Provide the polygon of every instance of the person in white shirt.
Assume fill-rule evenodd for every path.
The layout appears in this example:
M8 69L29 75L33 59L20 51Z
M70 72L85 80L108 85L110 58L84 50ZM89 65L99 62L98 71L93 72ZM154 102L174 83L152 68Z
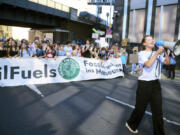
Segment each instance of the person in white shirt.
M126 123L126 127L128 128L130 132L134 133L138 133L137 129L143 116L145 111L148 104L150 104L151 107L153 124L154 135L165 135L164 130L163 118L162 107L162 99L161 88L159 80L161 77L161 65L162 63L167 64L169 64L169 58L163 47L159 47L158 51L153 51L154 45L154 41L152 37L148 35L142 39L143 52L142 50L138 55L138 63L143 66L143 71L141 75L138 78L138 84L136 94L136 103L135 108L132 113L130 117ZM162 56L162 53L165 53L165 57Z
M65 45L64 50L67 56L71 56L72 54L72 46L70 41L68 41L66 47Z

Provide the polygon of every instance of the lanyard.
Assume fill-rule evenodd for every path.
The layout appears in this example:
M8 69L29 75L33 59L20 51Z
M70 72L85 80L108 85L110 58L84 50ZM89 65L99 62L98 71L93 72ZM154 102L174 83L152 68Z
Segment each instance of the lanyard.
M155 72L155 77L158 78L160 74L160 58L157 58L157 62ZM156 74L156 72L158 69L158 74Z

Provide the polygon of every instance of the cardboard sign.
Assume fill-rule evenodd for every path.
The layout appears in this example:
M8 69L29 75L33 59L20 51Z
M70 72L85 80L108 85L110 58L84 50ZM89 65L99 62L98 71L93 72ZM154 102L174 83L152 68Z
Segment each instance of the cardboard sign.
M130 54L129 61L129 63L138 63L138 54Z

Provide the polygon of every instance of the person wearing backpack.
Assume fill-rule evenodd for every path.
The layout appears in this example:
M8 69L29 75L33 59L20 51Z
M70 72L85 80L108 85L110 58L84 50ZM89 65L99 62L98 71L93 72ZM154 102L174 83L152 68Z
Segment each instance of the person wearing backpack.
M176 61L174 53L173 53L171 50L169 54L170 62L169 69L168 78L174 79L175 77L175 71Z
M137 130L145 112L148 104L150 104L152 115L153 127L154 135L165 135L164 128L163 120L162 105L162 98L160 81L161 77L161 65L162 63L167 64L169 64L169 58L167 53L165 51L165 57L162 55L164 51L164 47L159 47L157 51L153 51L154 46L154 41L152 37L148 35L146 35L142 40L142 44L143 50L138 53L138 63L142 65L143 69L143 70L142 74L138 77L138 84L136 94L136 102L135 107L130 117L127 121L125 125L130 132L135 134L139 132Z

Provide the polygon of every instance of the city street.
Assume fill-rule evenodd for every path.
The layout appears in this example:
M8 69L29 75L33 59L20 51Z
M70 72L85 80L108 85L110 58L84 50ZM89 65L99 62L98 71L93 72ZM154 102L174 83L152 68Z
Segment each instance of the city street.
M132 111L132 109L135 103L135 98L137 82L137 77L129 76L125 78L117 78L109 80L97 80L65 83L61 83L41 85L22 86L14 87L0 87L0 105L1 109L0 114L0 134L3 135L132 135L125 127L125 123ZM161 82L163 97L163 113L166 135L179 135L180 131L180 80L162 80ZM151 116L150 109L148 106L147 111L139 127L139 131L138 135L152 135L153 133L152 121Z
M137 128L135 122L139 123L139 118L142 118L139 126L137 135L158 135L163 134L162 125L162 109L163 111L163 116L165 135L180 135L180 0L0 0L0 99L0 135L133 135L126 127L126 123L135 107L138 78L138 74L141 81L138 86L137 110L128 122L132 128ZM150 104L148 105L144 114L143 118L141 116L146 104L150 99L153 112L153 122ZM161 88L156 80L160 78ZM160 92L162 87L162 97Z

